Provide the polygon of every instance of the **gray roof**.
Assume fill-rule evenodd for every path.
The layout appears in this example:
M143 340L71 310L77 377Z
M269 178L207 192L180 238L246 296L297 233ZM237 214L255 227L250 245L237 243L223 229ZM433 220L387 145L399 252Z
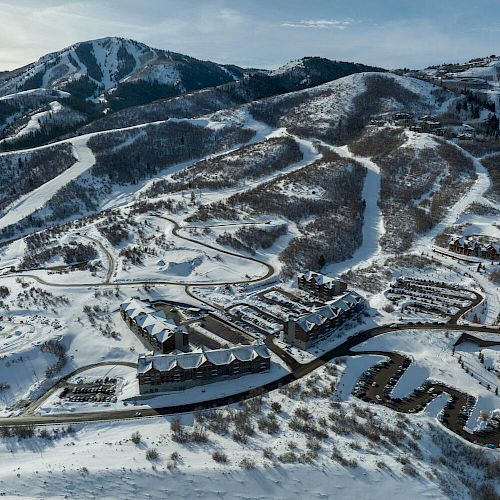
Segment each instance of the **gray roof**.
M146 330L150 336L155 337L160 343L164 342L177 332L188 333L184 326L179 327L170 319L165 318L163 311L156 311L153 307L146 303L137 299L129 299L119 306L128 316L136 321L137 325Z
M330 289L334 287L336 283L340 283L340 280L332 278L323 274L311 271L306 272L297 274L299 278L304 278L308 282L314 281L316 283Z
M357 293L353 291L350 291L345 294L333 300L329 301L323 306L316 310L299 317L295 322L305 331L311 331L316 327L321 325L330 319L337 317L343 311L347 311L353 308L364 299Z
M148 304L142 301L135 299L131 298L124 302L120 305L120 309L124 311L130 318L134 319L138 315L142 313L147 314L151 314L156 312L154 308Z
M183 369L191 369L199 367L206 361L218 366L227 365L235 360L244 361L251 361L259 357L269 359L271 356L266 346L262 344L252 345L238 346L226 349L210 350L199 352L162 355L140 355L138 361L138 373L145 373L151 369L155 369L162 372L167 372L178 366Z

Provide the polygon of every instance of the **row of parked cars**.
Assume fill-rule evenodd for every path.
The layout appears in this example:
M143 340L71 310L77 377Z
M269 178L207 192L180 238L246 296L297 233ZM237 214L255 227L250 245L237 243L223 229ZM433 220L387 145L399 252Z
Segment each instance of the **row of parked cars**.
M115 395L117 384L117 378L104 377L90 381L83 379L77 379L75 387L64 387L59 394L59 398L66 398L71 402L116 402L117 399Z
M72 396L68 398L68 401L73 402L116 402L117 400L116 396L107 396L100 393L96 394L83 396Z
M440 395L443 392L435 389L430 381L425 381L421 386L416 388L412 393L407 396L403 398L393 398L394 403L399 404L405 404L413 401L416 403L420 398L420 402L408 410L409 413L416 413L422 411L430 402L433 399ZM425 395L425 397L421 396Z
M88 386L77 386L72 389L72 394L88 394L95 393L110 394L114 394L116 388L116 384L112 384L110 385Z
M373 400L366 396L367 391L370 385L374 387L378 385L374 380L376 374L385 368L386 368L395 362L391 359L377 364L365 371L356 384L353 391L353 395L360 399L368 402ZM376 400L381 401L380 397Z
M457 421L460 425L465 426L469 418L476 403L476 399L473 395L468 395L467 397L467 401L466 405L462 408L457 419Z

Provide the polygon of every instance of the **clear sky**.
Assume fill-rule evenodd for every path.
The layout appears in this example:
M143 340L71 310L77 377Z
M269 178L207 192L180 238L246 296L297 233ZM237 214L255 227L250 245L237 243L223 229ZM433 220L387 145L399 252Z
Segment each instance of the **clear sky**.
M14 69L35 60L46 53L58 50L79 41L109 36L132 38L153 46L187 54L199 58L245 66L273 68L300 57L310 55L367 63L389 68L408 67L417 68L439 63L464 61L474 57L500 53L500 0L85 0L19 0L7 2L0 0L0 70Z

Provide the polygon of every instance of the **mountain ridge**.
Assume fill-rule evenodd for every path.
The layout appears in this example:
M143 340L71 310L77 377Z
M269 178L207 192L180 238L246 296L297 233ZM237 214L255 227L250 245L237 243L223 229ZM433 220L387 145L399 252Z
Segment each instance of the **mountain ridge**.
M196 59L186 55L151 47L133 40L116 37L109 37L76 43L61 50L44 55L35 62L4 75L0 82L0 98L9 96L8 102L0 103L0 146L5 150L37 146L68 135L104 116L103 121L107 123L107 116L121 110L187 95L187 100L198 99L197 92L208 91L201 99L213 99L214 103L206 103L205 112L211 112L259 99L315 86L361 71L383 71L382 69L361 64L314 57L306 57L290 62L275 70L246 69L230 64L225 65ZM48 96L26 99L26 92L38 89L67 92L68 98L56 105ZM188 113L179 117L193 116Z

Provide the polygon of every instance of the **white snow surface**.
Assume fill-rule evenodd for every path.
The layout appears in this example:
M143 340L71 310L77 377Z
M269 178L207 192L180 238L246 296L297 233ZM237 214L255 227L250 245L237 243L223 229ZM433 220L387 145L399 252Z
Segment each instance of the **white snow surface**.
M366 265L371 261L379 257L381 253L380 240L385 231L382 213L379 204L381 182L380 169L371 159L357 156L350 152L347 146L335 148L335 151L342 156L353 159L361 163L367 170L362 193L362 197L365 202L364 217L362 235L362 244L355 252L352 258L338 263L328 265L326 269L327 274L337 275L342 273L359 265Z
M87 145L88 135L69 140L73 149L73 154L76 159L75 164L54 178L25 195L16 200L11 206L7 208L6 213L0 220L0 228L11 225L28 216L44 206L60 189L94 165L95 161L94 154Z

